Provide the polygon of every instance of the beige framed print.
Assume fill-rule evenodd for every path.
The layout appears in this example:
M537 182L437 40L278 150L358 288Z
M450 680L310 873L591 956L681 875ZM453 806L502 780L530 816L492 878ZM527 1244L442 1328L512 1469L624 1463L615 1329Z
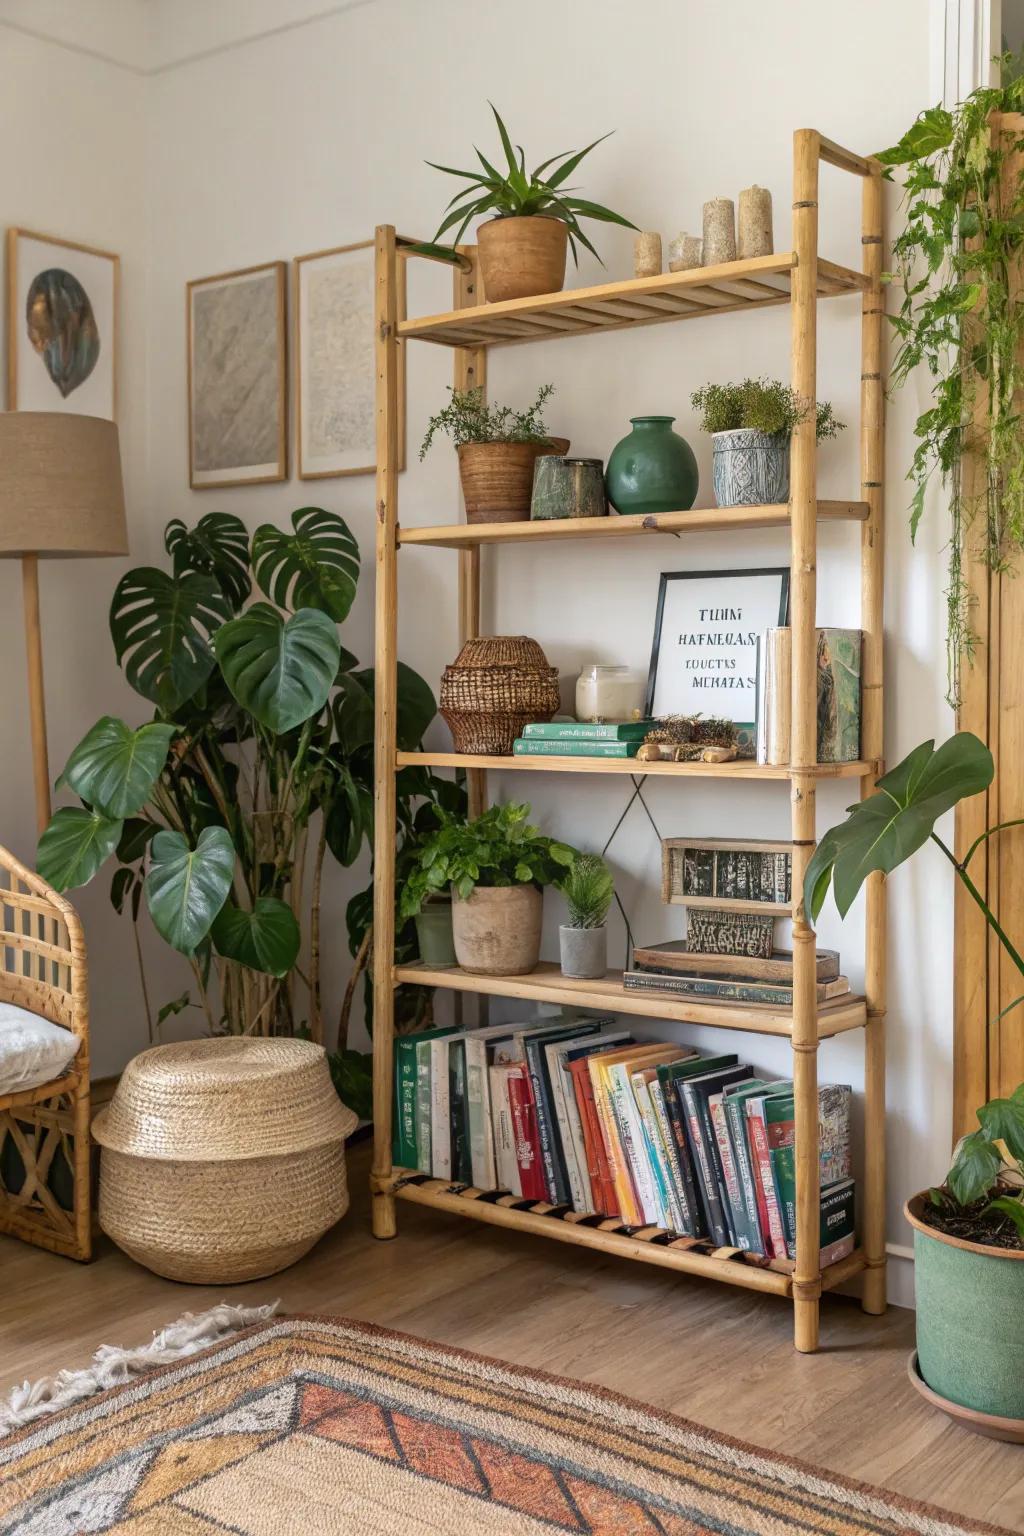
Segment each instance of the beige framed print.
M298 473L302 480L372 473L376 466L374 321L374 240L370 240L295 258L295 307ZM405 369L404 344L399 342L398 469L405 468ZM398 318L405 316L405 262L398 263Z
M190 486L197 489L280 481L287 478L287 423L286 262L276 261L187 283L188 394Z
M71 241L18 228L8 228L6 258L7 298L7 406L9 410L70 412L117 420L118 325L120 261L116 254Z

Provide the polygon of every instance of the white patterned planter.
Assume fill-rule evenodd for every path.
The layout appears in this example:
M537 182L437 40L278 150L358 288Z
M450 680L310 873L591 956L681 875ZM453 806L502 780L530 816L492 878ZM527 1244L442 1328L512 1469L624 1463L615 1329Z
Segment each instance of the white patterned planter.
M721 506L777 504L789 500L789 438L785 435L771 435L750 429L738 429L713 434L713 479L716 504Z

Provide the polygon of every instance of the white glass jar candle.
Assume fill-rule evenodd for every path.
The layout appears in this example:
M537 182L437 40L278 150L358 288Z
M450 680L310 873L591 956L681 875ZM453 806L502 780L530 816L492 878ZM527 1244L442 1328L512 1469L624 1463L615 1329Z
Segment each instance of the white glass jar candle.
M599 722L622 722L642 717L646 687L646 676L625 666L586 664L580 671L576 685L575 703L577 720Z

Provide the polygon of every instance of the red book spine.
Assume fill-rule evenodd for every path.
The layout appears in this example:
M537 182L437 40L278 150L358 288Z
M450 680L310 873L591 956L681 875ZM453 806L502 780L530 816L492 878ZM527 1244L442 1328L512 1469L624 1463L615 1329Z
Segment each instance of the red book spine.
M764 1224L762 1235L771 1246L773 1258L788 1258L785 1235L775 1189L767 1131L763 1120L753 1104L748 1104L748 1124L755 1177L755 1190L758 1200L759 1213Z
M598 1181L601 1192L601 1213L610 1218L621 1219L621 1210L609 1159L599 1112L596 1103L593 1077L589 1069L589 1058L587 1058L587 1070L583 1077L586 1108L591 1127L597 1165Z
M602 1182L599 1158L595 1136L594 1120L587 1102L587 1093L591 1086L587 1061L585 1057L569 1064L582 1131L587 1163L587 1173L591 1188L592 1205L595 1212L605 1213L606 1197Z
M531 1087L523 1073L508 1077L508 1091L516 1144L516 1153L524 1199L546 1202L547 1194L544 1178L539 1138Z

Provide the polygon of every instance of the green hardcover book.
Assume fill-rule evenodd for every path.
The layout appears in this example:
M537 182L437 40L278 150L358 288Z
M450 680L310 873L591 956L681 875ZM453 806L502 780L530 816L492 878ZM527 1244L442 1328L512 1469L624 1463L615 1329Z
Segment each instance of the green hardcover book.
M795 1110L793 1096L787 1095L768 1099L765 1104L765 1123L771 1162L784 1228L788 1253L791 1258L795 1256L795 1215L796 1193L795 1150ZM820 1179L822 1189L850 1175L850 1123L851 1089L845 1085L822 1085L819 1089Z
M467 1094L465 1041L456 1038L449 1046L449 1096L451 1132L451 1166L453 1179L467 1185L472 1183L472 1172L469 1117Z
M513 755L536 755L614 758L630 758L635 756L640 746L640 740L558 740L530 737L522 737L515 740L513 747Z
M392 1152L393 1161L396 1166L409 1169L416 1168L416 1071L415 1043L407 1037L398 1036L395 1041L395 1121Z
M542 740L569 741L641 741L656 724L653 720L622 722L600 722L558 721L529 723L524 726L522 739L531 741Z

